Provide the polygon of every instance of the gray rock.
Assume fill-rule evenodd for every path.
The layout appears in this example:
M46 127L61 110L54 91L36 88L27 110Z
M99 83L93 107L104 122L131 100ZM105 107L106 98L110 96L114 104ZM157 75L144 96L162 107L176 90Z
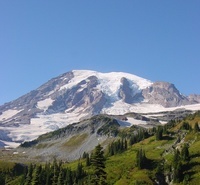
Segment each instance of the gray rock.
M188 99L188 98L180 94L180 93L173 84L166 82L156 82L151 85L151 86L147 88L142 91L142 94L147 101L148 99L148 103L155 104L159 104L165 107L175 107L177 106L191 104L191 103Z

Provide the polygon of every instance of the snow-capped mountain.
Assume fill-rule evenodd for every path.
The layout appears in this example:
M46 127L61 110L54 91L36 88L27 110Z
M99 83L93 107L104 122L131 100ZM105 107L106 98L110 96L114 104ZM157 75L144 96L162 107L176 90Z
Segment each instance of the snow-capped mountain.
M123 114L130 112L157 112L175 109L178 106L182 106L194 104L193 109L200 109L200 95L195 95L187 97L180 94L174 85L167 82L156 82L154 83L148 80L131 74L119 72L103 73L86 70L74 70L61 75L52 79L43 85L27 94L13 101L0 106L0 140L7 145L10 142L21 142L27 140L31 140L44 133L67 125L100 113L116 115Z

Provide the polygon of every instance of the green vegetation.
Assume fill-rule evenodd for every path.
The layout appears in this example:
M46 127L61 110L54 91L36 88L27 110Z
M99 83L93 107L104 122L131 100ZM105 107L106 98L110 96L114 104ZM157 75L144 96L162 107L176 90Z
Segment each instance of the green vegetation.
M188 184L193 185L199 184L200 180L200 130L199 126L200 120L200 111L181 120L173 120L164 126L151 129L144 129L137 127L128 128L120 130L114 122L106 118L108 125L100 128L99 134L113 135L111 142L104 151L102 145L97 145L92 153L84 153L81 159L68 163L64 163L55 159L51 163L42 164L38 163L34 164L22 164L3 161L0 161L0 184L15 185L26 185L30 184L45 185L71 185L75 184L80 185L86 184L103 185L151 185L157 184L168 185L166 184L184 185ZM88 138L88 134L80 134L63 143L63 147L72 147L79 144ZM42 142L36 146L43 147ZM45 138L49 137L50 133L44 136ZM113 130L117 131L117 135L114 134ZM60 130L58 134L64 134ZM57 137L54 132L53 136Z
M93 173L91 174L91 178L90 183L96 185L105 185L107 184L106 179L106 173L104 169L105 169L105 164L106 158L105 160L103 149L100 144L98 145L97 145L94 152L91 157L91 165L93 169Z
M84 132L84 134L72 136L69 140L69 141L66 142L62 145L65 147L72 147L76 146L81 145L82 141L83 143L84 141L88 136L88 134L85 134Z

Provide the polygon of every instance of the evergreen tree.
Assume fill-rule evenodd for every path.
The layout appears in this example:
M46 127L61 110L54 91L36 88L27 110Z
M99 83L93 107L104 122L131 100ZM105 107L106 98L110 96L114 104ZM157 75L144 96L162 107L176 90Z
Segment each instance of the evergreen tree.
M91 163L90 160L89 154L87 154L86 157L86 166L90 166Z
M127 140L125 138L124 143L124 150L127 150L128 148Z
M82 158L85 159L87 157L87 153L85 152L84 151Z
M173 165L174 167L177 166L177 165L180 160L180 154L179 150L175 150L174 152L173 161Z
M51 167L50 163L46 163L44 168L44 172L45 176L44 175L45 178L44 183L45 181L45 185L50 185L51 184L51 180L52 176L50 175L52 175L51 171Z
M59 167L57 163L56 159L54 159L53 164L53 174L52 181L52 185L57 185L58 178L59 172Z
M200 130L200 129L197 122L196 122L194 126L194 130L195 132L199 132Z
M129 142L130 147L131 146L135 143L136 143L136 139L135 135L131 135Z
M91 159L91 165L93 166L94 170L93 177L92 175L91 183L94 185L104 185L108 184L106 182L106 173L104 169L105 169L105 159L103 149L100 144L96 146L95 149L94 153Z
M137 142L141 141L142 140L145 138L144 131L144 130L140 128L138 132Z
M0 183L1 185L5 185L6 181L5 183L5 177L3 173L0 173Z
M58 180L57 185L64 185L64 171L61 167L58 177Z
M173 169L174 167L173 172L173 180L175 183L179 183L181 181L183 174L183 166L181 160L181 155L179 151L180 150L175 150L173 161Z
M181 151L181 156L184 161L190 160L189 159L189 148L187 144L184 144L184 145Z
M31 184L33 169L33 164L32 163L28 166L28 170L25 181L25 185L30 185Z
M159 126L156 131L156 140L162 140L163 128Z
M68 185L72 185L73 184L73 180L72 173L71 169L67 168L66 171L66 179L65 184Z
M182 161L178 161L176 166L174 168L173 178L174 182L180 183L178 182L180 182L182 178L182 174L184 174L182 172L183 166L181 162Z
M78 163L76 172L76 176L77 182L84 177L85 173L83 169L83 167L81 163Z
M147 160L146 158L145 151L143 149L139 149L138 151L137 149L136 158L136 165L139 169L143 169L145 164Z
M40 185L41 184L40 179L41 167L42 166L38 165L34 168L32 178L31 185Z

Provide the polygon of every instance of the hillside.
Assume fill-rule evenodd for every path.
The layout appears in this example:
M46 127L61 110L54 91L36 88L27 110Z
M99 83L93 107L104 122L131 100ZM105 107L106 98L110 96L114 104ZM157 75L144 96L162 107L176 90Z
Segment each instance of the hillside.
M105 160L105 171L107 174L107 184L111 185L148 184L173 184L177 185L182 184L186 184L197 185L200 180L200 156L199 152L200 144L200 131L199 127L200 121L200 112L196 112L195 114L191 114L181 120L172 120L164 126L158 126L160 127L150 129L131 127L122 129L109 143L104 149ZM70 176L71 180L75 180L79 184L88 183L94 172L92 169L94 168L92 160L90 164L88 161L93 157L84 152L81 158L77 161L68 163L67 160L64 164L59 164L63 167L57 169L62 171L64 179L68 179L67 175L69 172L75 175ZM22 160L21 156L14 156L13 160L8 156L14 163L10 161L8 166L5 162L0 162L1 180L3 178L8 168L12 171L16 168L24 168L20 165L16 166L20 160ZM26 176L14 173L11 178L8 178L9 184L21 184L18 182L26 181ZM113 126L108 128L113 128L117 129L119 125L107 118L108 124ZM73 141L78 143L83 140L84 136L77 136ZM101 133L106 132L112 129L101 128L101 123L99 126ZM144 155L139 161L138 155L141 150ZM40 163L35 161L36 167L32 167L35 171ZM40 170L44 173L46 167L42 165ZM29 164L31 161L28 157L25 163ZM42 136L48 139L51 134ZM55 174L55 172L51 171L49 166L49 173ZM138 130L139 131L136 135L131 134ZM72 140L65 145L70 146ZM77 170L81 170L79 176ZM104 142L102 142L103 146L106 146ZM1 157L1 161L6 159ZM52 169L55 164L52 163Z

